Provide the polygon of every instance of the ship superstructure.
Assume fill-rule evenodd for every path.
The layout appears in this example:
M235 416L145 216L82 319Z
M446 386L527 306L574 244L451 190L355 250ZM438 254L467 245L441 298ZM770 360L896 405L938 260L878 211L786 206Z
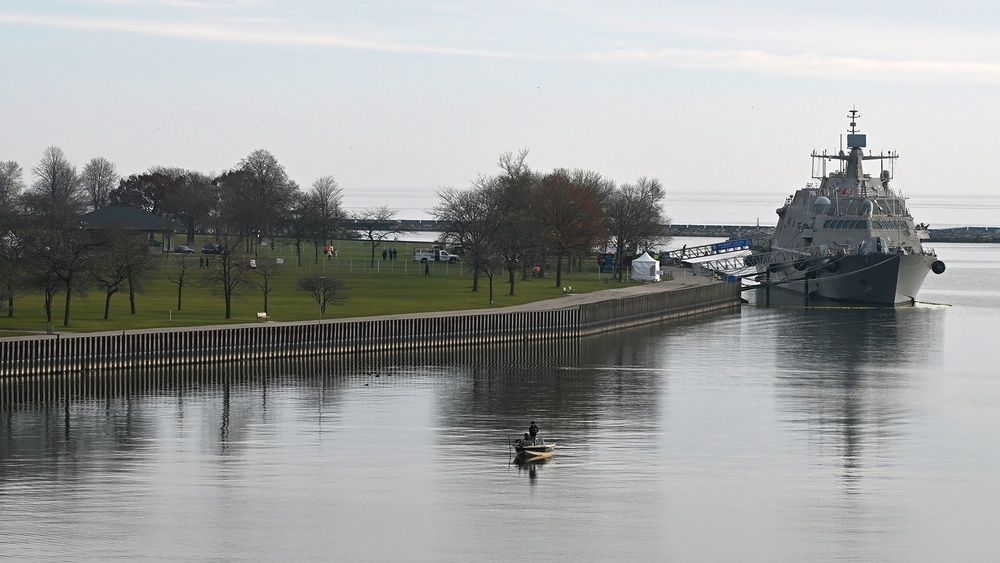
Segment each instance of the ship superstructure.
M922 243L927 237L927 225L916 224L907 207L905 197L891 186L896 153L863 154L868 140L857 128L858 110L849 111L850 127L847 137L847 150L832 154L812 152L813 181L788 197L783 206L777 209L778 221L773 237L755 246L748 260L762 275L757 279L770 286L775 285L813 297L867 303L889 305L913 302L928 272L943 273L945 266L932 250L924 248ZM863 163L874 161L880 164L881 172L875 177L865 173ZM826 172L831 162L837 170Z

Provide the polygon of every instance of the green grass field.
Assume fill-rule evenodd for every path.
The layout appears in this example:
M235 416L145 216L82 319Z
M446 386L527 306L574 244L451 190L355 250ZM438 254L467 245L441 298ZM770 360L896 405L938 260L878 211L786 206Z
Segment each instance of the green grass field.
M337 241L337 258L314 257L312 246L303 248L302 266L297 265L292 245L278 243L274 248L259 246L256 260L262 264L282 258L284 271L272 280L274 287L268 298L268 315L275 322L319 319L319 307L310 294L297 290L297 280L303 276L322 275L342 280L348 301L343 306L328 306L324 318L343 318L417 312L496 308L563 296L563 289L555 287L554 271L546 278L516 279L514 296L510 296L506 275L494 279L494 304L489 303L488 280L481 278L479 292L471 292L472 273L461 264L430 264L431 276L425 276L423 265L412 260L412 250L429 245L415 242L388 242L377 248L375 268L370 267L370 248L365 241ZM168 280L163 268L153 274L144 292L136 297L137 313L130 315L127 289L112 296L109 320L103 320L105 294L102 289L90 288L84 295L74 293L69 327L63 327L65 294L58 294L53 305L53 324L56 331L84 332L256 322L256 313L264 310L262 291L255 285L243 286L233 300L232 319L225 319L225 303L220 289L202 285L184 287L181 308L177 308L177 286ZM17 298L14 317L0 316L0 336L11 336L48 330L41 292ZM610 274L599 274L596 262L588 261L583 272L564 272L562 284L582 293L608 288ZM176 259L189 260L193 279L200 281L207 270L198 268L200 254L183 255L168 253L161 255L162 268L171 267ZM381 250L390 247L398 249L398 261L382 261ZM197 239L191 246L199 251L210 239Z

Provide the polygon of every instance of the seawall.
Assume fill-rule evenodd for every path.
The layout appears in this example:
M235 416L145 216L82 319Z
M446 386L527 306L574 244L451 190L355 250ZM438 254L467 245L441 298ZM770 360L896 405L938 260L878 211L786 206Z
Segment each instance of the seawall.
M681 279L564 297L527 305L493 310L426 313L322 321L229 325L221 327L194 327L10 338L0 340L0 377L11 377L124 369L136 366L155 367L315 356L403 352L426 349L571 340L593 334L732 308L740 307L740 282L719 282L682 274Z

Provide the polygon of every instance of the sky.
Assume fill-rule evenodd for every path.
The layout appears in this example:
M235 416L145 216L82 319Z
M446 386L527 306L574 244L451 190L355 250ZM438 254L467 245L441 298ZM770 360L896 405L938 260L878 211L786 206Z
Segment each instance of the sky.
M441 188L465 188L480 175L496 173L500 154L528 149L528 165L543 173L559 168L591 169L621 184L647 176L661 180L668 194L666 214L683 223L690 220L681 201L752 195L765 210L747 208L746 222L774 223L774 208L811 178L810 151L838 150L854 107L870 150L899 152L894 182L914 202L997 195L992 164L1000 150L1000 5L962 0L873 2L865 4L778 1L512 1L115 0L0 0L0 160L15 160L26 170L26 182L47 147L59 146L78 169L93 157L107 157L124 177L160 165L220 174L256 149L268 149L304 189L321 176L332 175L343 190L348 209L387 205L404 218L426 218Z

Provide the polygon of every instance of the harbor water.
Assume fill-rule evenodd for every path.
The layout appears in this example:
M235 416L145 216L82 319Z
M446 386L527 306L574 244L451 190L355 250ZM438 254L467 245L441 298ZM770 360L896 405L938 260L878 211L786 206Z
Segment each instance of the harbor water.
M1000 332L1000 245L935 244L948 269L944 276L929 275L916 308L858 308L746 307L733 312L591 338L557 350L490 349L481 354L437 352L423 361L400 364L373 357L265 365L242 364L156 373L143 371L0 383L0 558L13 561L115 560L366 561L713 561L989 561L1000 551L996 527L1000 517L1000 373L995 338ZM547 462L523 465L511 458L509 444L534 421L557 450Z

